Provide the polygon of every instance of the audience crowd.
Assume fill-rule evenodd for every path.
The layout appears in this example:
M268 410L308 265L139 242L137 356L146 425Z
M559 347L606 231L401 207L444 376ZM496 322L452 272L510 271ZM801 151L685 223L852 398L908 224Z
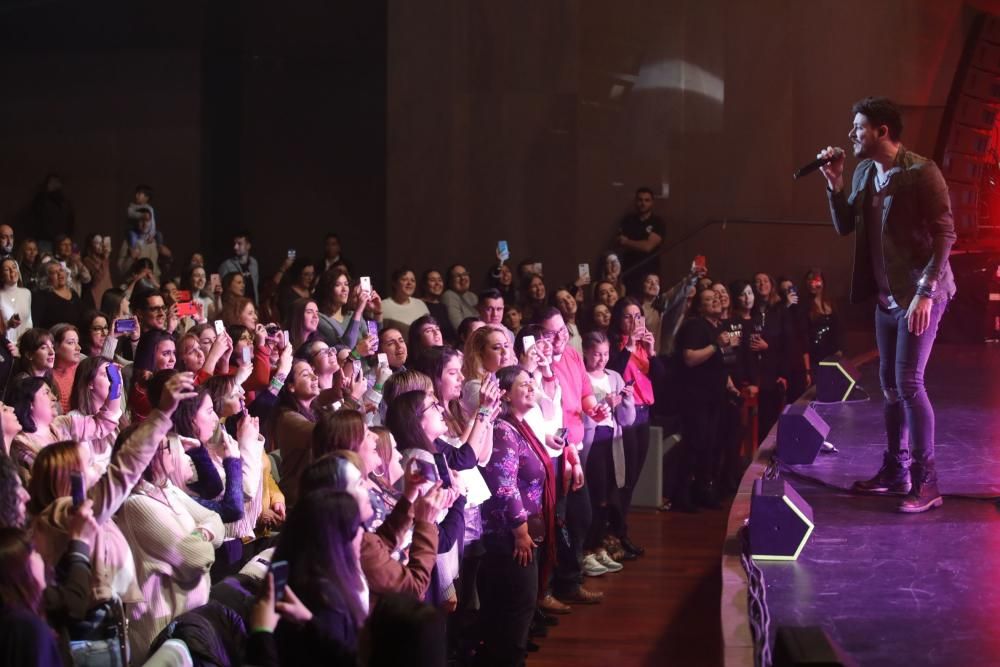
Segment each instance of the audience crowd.
M666 231L653 210L653 193L642 187L612 249L569 281L546 275L536 258L511 264L504 247L481 283L462 265L393 271L386 298L343 255L338 236L327 234L321 258L290 255L274 272L256 262L250 233L235 234L230 255L214 269L200 252L176 264L154 212L152 187L138 186L123 218L117 251L110 236L90 235L77 248L71 206L57 177L49 177L24 230L0 224L0 307L2 407L0 419L0 662L5 665L521 665L559 616L602 601L584 580L621 571L645 552L629 534L631 507L655 423L681 436L665 465L664 511L716 509L742 475L743 403L756 404L763 435L786 403L808 388L816 362L841 350L841 326L818 269L801 284L763 272L724 284L698 256L686 276L662 276L658 259Z

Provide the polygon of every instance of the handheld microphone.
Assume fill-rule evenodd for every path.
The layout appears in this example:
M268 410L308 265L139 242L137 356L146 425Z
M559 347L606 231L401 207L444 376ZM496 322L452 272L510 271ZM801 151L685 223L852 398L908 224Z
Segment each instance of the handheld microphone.
M812 173L821 167L842 157L844 154L843 150L837 149L834 154L826 158L818 158L801 167L793 173L793 179L796 180Z

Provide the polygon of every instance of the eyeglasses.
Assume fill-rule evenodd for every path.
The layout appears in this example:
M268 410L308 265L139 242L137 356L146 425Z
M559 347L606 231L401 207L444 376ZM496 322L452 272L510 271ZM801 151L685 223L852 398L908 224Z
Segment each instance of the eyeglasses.
M324 354L336 356L337 352L336 348L327 347L327 348L319 349L312 353L310 358L314 359L320 355Z
M95 325L90 327L90 331L95 332L106 332L110 331L108 326L105 326Z
M564 336L568 336L568 328L564 325L559 329L555 331L546 331L542 334L542 338L549 340L553 340Z
M419 413L421 417L428 411L434 409L438 410L443 413L444 411L444 406L436 400L429 405L424 406Z
M240 342L244 342L253 343L254 339L254 337L250 334L244 333L239 337L238 341Z
M167 307L163 305L158 306L151 306L147 308L148 311L154 313L166 313Z

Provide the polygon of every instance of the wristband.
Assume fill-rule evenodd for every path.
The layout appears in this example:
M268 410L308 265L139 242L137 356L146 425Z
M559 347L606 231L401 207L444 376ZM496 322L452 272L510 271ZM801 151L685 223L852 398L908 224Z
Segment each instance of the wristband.
M373 389L379 393L383 392L384 384L380 384L376 383L378 384L373 385Z
M260 633L274 634L270 628L259 626L251 629L250 634L261 632Z
M352 349L350 353L349 354L350 358L351 358L356 361L360 361L363 357L358 353L356 349Z

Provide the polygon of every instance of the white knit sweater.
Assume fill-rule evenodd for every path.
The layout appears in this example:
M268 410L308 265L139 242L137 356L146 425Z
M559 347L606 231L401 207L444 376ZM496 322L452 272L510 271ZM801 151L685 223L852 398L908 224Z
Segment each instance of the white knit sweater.
M214 562L215 548L221 545L224 535L223 525L219 515L201 506L169 482L164 489L167 502L163 500L158 488L142 480L124 504L116 519L132 550L137 569L137 579L145 602L129 605L127 612L130 620L129 637L133 663L143 664L153 639L177 615L207 603L210 589L209 571ZM204 529L212 538L207 542L198 529Z

